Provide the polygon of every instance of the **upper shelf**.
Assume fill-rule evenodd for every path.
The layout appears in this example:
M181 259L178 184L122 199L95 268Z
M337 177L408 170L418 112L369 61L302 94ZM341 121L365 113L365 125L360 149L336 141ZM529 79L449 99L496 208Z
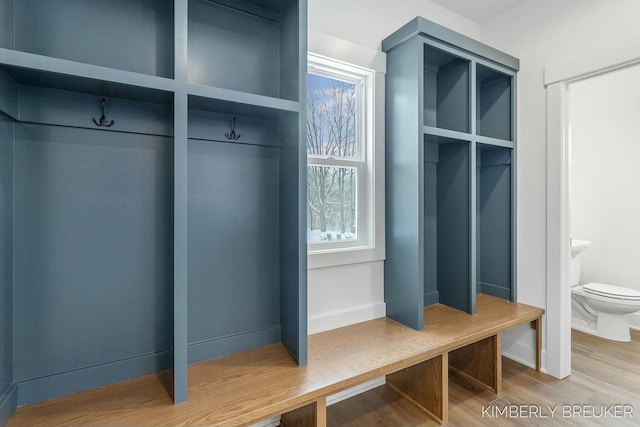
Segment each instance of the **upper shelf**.
M173 100L174 81L170 79L92 65L0 48L0 66L15 83L112 97L165 104L171 104Z
M107 2L97 0L42 2L35 0L8 1L0 0L0 16L13 18L2 19L6 24L0 33L0 66L18 83L132 99L144 100L151 95L151 102L172 103L171 94L186 89L189 95L256 106L260 108L298 112L303 68L306 59L300 38L300 28L304 23L303 9L297 0L184 0L188 5L188 38L182 41L186 45L188 62L188 85L183 87L181 78L175 78L174 70L177 64L174 52L176 40L174 36L174 0L115 0Z
M165 78L173 78L174 62L174 4L172 0L85 0L81 1L73 0L42 1L38 0L21 0L10 2L4 2L0 7L12 9L13 21L13 33L0 38L0 47L70 61Z
M424 125L461 132L470 132L470 85L469 78L471 61L425 44L424 49Z
M513 77L509 75L479 64L477 64L476 71L476 134L483 136L502 140L513 141L513 126L512 91Z
M493 63L500 64L514 71L519 71L519 60L514 57L469 37L463 35L429 20L421 17L416 17L382 41L382 52L388 52L412 38L419 35L423 36L431 40L436 40L442 42L450 46L455 46L459 49L476 57L481 57Z
M294 101L298 101L300 71L299 64L300 54L299 33L300 19L297 1L281 0L254 0L250 1L230 0L189 0L188 43L188 81L192 83Z

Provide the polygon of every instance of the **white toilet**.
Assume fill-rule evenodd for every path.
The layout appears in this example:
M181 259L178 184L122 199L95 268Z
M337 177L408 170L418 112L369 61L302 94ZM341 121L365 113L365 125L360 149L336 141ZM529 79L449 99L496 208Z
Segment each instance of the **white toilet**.
M626 342L630 341L629 327L626 315L640 310L640 291L623 287L600 283L591 283L580 285L580 253L588 248L592 242L572 239L572 245L570 267L570 281L572 297L572 328L604 338L617 341Z

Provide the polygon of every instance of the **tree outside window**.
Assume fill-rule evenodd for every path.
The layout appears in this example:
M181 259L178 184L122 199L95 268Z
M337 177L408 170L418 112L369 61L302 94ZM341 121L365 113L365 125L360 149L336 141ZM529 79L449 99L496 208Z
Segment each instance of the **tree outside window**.
M307 149L308 161L307 178L308 182L307 205L308 243L323 243L359 240L359 201L361 176L363 167L360 128L363 120L359 117L361 105L361 85L357 79L310 73L308 77L307 120Z

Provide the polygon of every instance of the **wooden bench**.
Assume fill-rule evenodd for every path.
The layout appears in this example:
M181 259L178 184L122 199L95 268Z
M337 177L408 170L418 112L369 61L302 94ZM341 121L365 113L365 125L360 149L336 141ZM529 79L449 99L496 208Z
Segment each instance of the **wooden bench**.
M480 294L477 301L477 314L473 316L441 305L425 307L425 329L417 332L386 317L309 336L309 364L304 367L297 367L282 345L277 344L189 366L189 401L179 405L173 405L166 386L171 379L171 372L152 375L20 408L10 422L8 426L31 425L134 425L138 426L189 425L248 425L267 418L281 415L281 426L326 426L326 397L385 375L388 383L408 396L439 421L448 420L448 371L450 367L500 393L501 386L501 331L529 322L537 329L537 369L540 370L541 309Z

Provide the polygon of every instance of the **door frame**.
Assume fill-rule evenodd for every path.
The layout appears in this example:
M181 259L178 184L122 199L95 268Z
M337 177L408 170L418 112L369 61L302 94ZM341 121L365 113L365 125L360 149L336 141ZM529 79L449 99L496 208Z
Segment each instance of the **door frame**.
M571 374L571 293L568 285L570 252L569 185L570 162L569 87L571 83L611 71L640 63L640 40L628 40L579 53L550 64L545 67L545 85L547 98L547 278L546 321L546 369L549 374L558 378L564 378Z

